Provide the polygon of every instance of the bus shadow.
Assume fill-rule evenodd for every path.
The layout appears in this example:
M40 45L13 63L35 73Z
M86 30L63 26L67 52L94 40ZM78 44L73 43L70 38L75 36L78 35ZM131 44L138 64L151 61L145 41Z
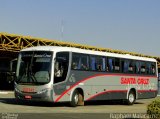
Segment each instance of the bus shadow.
M0 98L0 102L6 104L17 105L30 106L45 107L69 107L69 104L64 102L62 103L54 103L50 102L38 101L25 101L17 100L14 98Z
M123 106L127 105L125 102L117 100L107 100L103 101L93 101L85 102L85 105L88 106L95 106L98 105L96 106L101 105L125 105ZM137 104L135 105L140 104L145 104L141 102L136 102L133 104Z
M17 100L14 98L0 98L0 102L6 104L17 105L30 106L45 107L70 107L69 103L65 102L55 103L50 102L34 101L25 101ZM85 102L85 106L92 106L107 105L127 105L121 101L113 100L109 101L111 100L106 100L108 101L93 101ZM140 102L135 102L136 106L138 104L145 104Z

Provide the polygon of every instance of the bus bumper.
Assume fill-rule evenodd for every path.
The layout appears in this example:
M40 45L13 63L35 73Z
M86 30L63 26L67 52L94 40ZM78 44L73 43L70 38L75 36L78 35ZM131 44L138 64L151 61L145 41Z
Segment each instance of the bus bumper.
M45 92L37 93L25 93L15 90L15 94L14 92L15 96L15 98L21 100L36 101L42 101L49 102L53 102L52 91L50 90L46 90Z

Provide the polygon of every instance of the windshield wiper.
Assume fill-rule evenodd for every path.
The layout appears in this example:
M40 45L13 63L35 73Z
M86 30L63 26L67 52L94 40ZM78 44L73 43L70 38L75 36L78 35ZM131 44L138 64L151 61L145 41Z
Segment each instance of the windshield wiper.
M32 81L37 83L37 82L36 78L32 72L31 71L29 76L32 80Z

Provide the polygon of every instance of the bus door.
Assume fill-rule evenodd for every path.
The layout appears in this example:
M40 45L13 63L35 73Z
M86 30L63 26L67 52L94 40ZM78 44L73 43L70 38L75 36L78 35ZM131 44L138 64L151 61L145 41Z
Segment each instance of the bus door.
M66 81L68 72L69 62L69 52L58 52L56 55L55 61L54 64L54 82L53 80L54 84L54 91L56 95L59 95L66 90Z

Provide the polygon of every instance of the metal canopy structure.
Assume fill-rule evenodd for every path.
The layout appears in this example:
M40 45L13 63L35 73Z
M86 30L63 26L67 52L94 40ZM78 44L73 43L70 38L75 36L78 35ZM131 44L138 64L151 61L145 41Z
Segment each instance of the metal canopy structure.
M108 52L122 54L129 54L131 55L144 57L155 58L158 62L158 66L160 69L160 57L158 57L146 55L141 54L132 52L123 51L119 50L115 50L107 48L100 48L92 46L90 46L79 44L71 43L67 42L63 42L56 40L51 40L39 38L36 38L28 36L24 36L11 34L5 33L0 33L0 55L3 54L10 56L14 55L20 51L21 49L29 47L38 46L57 46L74 47L84 49L93 50L97 51Z

